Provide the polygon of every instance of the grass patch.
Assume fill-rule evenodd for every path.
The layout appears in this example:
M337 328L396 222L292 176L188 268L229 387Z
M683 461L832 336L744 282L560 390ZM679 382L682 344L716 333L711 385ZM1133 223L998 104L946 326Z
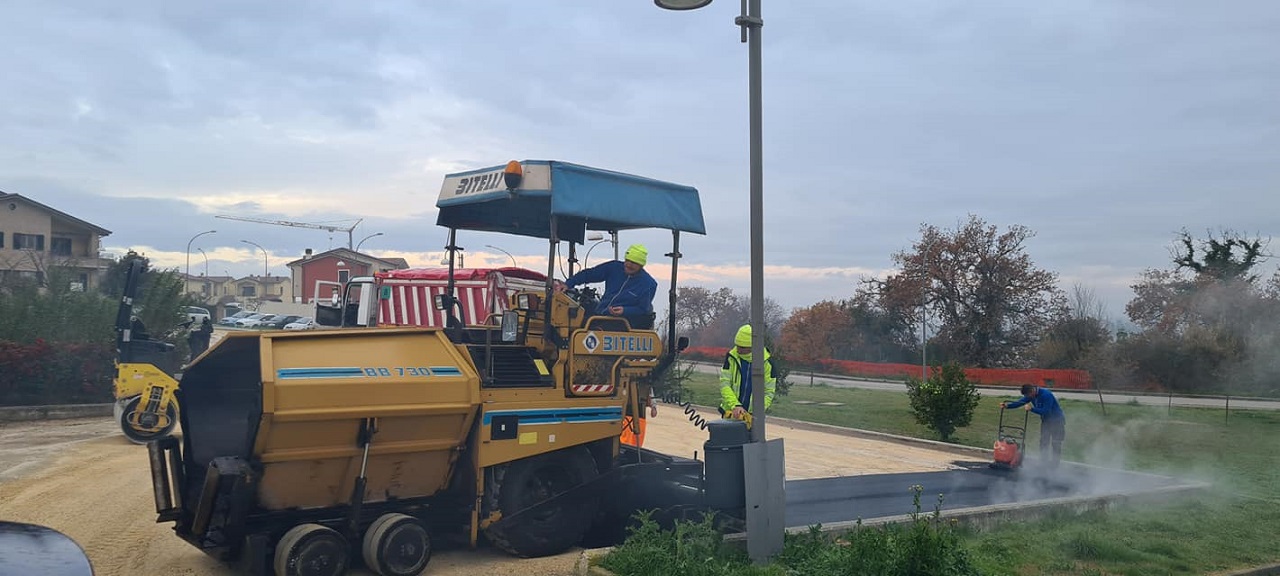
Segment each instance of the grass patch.
M1129 509L1075 516L1062 516L1034 522L1005 525L980 534L967 532L964 540L973 547L981 573L999 576L1030 574L1183 575L1202 574L1280 561L1272 528L1280 519L1280 504L1213 496L1202 499L1181 502L1154 509Z
M1228 421L1222 409L1198 408L1175 408L1170 412L1166 407L1107 404L1105 416L1097 402L1060 399L1067 418L1067 435L1063 447L1065 459L1094 465L1172 475L1212 482L1228 492L1265 499L1280 499L1280 412L1233 410ZM785 418L936 440L938 436L913 420L907 396L904 392L798 385L788 395L776 398L769 414ZM1018 398L1015 390L1006 397L983 396L975 411L971 425L957 430L951 443L991 449L998 425L999 402ZM694 373L686 383L694 404L718 405L719 383L713 374ZM1039 417L1030 416L1028 438L1033 454L1038 448ZM797 399L818 402L841 402L842 406L822 406L815 404L796 404ZM1011 415L1021 423L1021 412Z
M1213 483L1214 495L1152 508L1133 508L1077 516L1057 515L1041 521L1006 525L983 533L963 532L981 574L1001 575L1048 574L1200 574L1280 561L1280 548L1275 547L1274 526L1280 525L1280 412L1233 410L1228 418L1221 408L1176 408L1109 403L1104 411L1096 402L1061 400L1068 422L1063 458L1095 465L1158 473ZM905 392L842 388L798 382L788 395L777 398L770 413L780 417L936 440L936 435L914 421ZM957 430L952 443L989 449L996 433L999 401L1017 397L1015 390L1006 397L983 396L970 426ZM714 375L696 373L685 383L695 404L718 404L719 384ZM1032 415L1028 436L1033 452L1037 449L1039 421ZM798 400L843 403L839 406L794 403Z
M872 527L859 526L838 534L824 534L817 525L806 533L785 535L783 551L766 566L752 565L740 547L727 546L709 516L701 522L678 522L673 530L660 530L647 513L639 513L639 527L633 528L627 540L599 561L600 565L621 576L826 576L870 574L888 576L976 576L981 574L957 532L950 524L939 520L937 507L931 515L920 515L921 486L912 486L916 511L911 521L903 524Z

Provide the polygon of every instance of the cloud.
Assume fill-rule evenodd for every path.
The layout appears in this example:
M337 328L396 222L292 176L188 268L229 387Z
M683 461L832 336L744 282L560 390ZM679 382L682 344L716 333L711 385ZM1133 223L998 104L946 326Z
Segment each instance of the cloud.
M594 5L568 1L475 3L318 3L233 1L214 4L69 1L15 4L6 11L8 50L0 56L7 87L0 95L0 189L20 193L113 230L109 247L147 246L165 260L182 257L193 233L218 229L196 242L226 270L254 274L260 265L239 240L258 242L283 261L306 250L347 245L348 234L221 220L219 214L305 222L360 221L350 241L383 231L365 246L391 253L426 254L443 249L444 231L435 226L434 200L445 173L521 159L560 159L693 185L701 191L709 234L682 238L684 279L745 288L749 247L746 46L739 43L732 2L678 14L642 1ZM995 2L959 5L913 0L882 5L810 0L766 6L764 35L765 235L767 289L788 307L847 296L857 276L889 269L892 254L911 245L922 222L947 227L972 212L1001 227L1019 223L1038 231L1028 250L1037 265L1058 272L1063 284L1092 284L1117 314L1131 294L1126 284L1143 268L1168 266L1167 246L1177 230L1228 227L1274 236L1280 168L1270 152L1280 147L1280 110L1270 102L1280 90L1280 5L1263 0L1233 2L1230 11L1198 2ZM500 246L534 269L545 268L546 249L537 241L467 234L475 261L500 262L506 255L479 254L484 243ZM637 233L625 240L665 245L669 235Z

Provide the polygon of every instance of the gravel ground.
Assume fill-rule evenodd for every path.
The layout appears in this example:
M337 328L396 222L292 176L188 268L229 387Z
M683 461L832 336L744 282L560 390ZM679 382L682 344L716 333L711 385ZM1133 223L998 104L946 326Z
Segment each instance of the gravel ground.
M234 572L172 534L172 523L156 524L145 448L128 442L109 418L0 423L0 519L47 525L72 537L87 551L97 573L102 576L144 574L197 575L228 575ZM874 473L949 470L957 456L951 453L774 425L769 428L769 436L786 438L787 477L801 478ZM571 575L581 550L576 549L554 557L519 560L492 549L441 551L433 557L426 574L445 576L473 574L527 576ZM687 457L700 450L707 435L692 426L677 407L663 405L659 417L651 420L645 447Z

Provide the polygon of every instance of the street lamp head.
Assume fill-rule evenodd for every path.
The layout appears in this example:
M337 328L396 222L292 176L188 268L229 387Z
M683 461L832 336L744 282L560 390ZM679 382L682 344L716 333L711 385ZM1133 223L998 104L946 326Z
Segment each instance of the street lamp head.
M692 10L701 8L710 4L713 0L654 0L656 5L662 8L670 10Z
M378 232L365 237L356 245L355 251L359 251L362 246L364 242L374 237L382 236L383 234L382 232Z

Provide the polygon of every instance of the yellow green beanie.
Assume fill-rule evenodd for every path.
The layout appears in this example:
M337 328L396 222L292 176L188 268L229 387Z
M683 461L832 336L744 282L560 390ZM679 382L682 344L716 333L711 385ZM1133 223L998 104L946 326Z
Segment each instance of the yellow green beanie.
M739 329L735 337L734 342L736 346L752 346L752 330L750 324L746 324Z
M628 247L625 254L625 260L633 262L641 266L645 265L647 261L647 250L643 245L635 244Z

